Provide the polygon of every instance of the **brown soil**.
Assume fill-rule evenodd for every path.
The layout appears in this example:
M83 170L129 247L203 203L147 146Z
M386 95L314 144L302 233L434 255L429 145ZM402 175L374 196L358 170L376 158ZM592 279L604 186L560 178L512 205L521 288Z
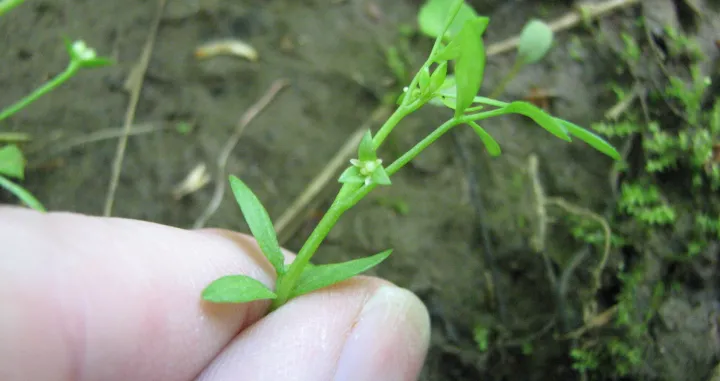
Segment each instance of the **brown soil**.
M156 131L130 137L113 215L190 228L212 198L214 183L177 201L171 190L200 162L214 172L217 155L231 134L238 119L277 79L286 78L290 84L248 127L228 160L227 171L244 179L264 202L272 218L279 217L357 128L366 121L394 86L382 49L399 41L398 24L413 24L419 1L321 0L233 1L215 0L169 0L145 78L135 124L155 127ZM433 317L433 340L422 380L580 380L571 367L568 341L554 339L559 323L545 329L556 317L555 295L548 282L543 257L532 250L531 239L537 230L536 203L527 162L534 153L539 159L539 177L546 193L604 214L610 202L609 159L579 143L566 144L518 116L491 120L485 125L503 147L503 155L491 159L469 131L457 130L457 136L471 152L472 183L449 134L394 178L392 187L381 188L344 216L316 257L319 263L347 260L393 248L395 253L373 273L416 291L426 303ZM3 38L0 104L10 104L62 69L67 59L61 37L80 38L118 63L108 68L86 71L6 122L2 129L30 132L37 139L27 147L31 167L25 185L51 209L101 215L118 140L106 139L65 149L68 139L122 126L129 97L122 84L140 55L158 6L155 0L62 1L33 0L14 11L0 23ZM556 46L544 62L528 68L510 84L503 98L524 98L533 86L553 92L552 113L584 126L601 119L614 100L608 84L615 75L616 63L593 35L580 28L559 34ZM478 11L492 16L487 41L496 42L515 35L530 17L553 18L571 9L565 2L513 1L476 2ZM395 133L387 152L388 160L448 117L446 110L428 108L405 121ZM194 48L206 41L230 37L248 42L260 52L258 63L227 56L200 62L193 57ZM545 245L561 266L583 246L570 237L566 227L552 225ZM228 191L208 225L246 231L242 217ZM493 56L487 64L486 90L493 87L512 63L513 54ZM504 344L481 353L472 337L477 323L496 328L494 337ZM321 202L284 246L297 251L322 208ZM468 184L480 194L490 241L483 241ZM485 262L488 246L495 261L500 310L488 291L489 267ZM415 67L429 48L428 41L418 36L410 40ZM609 17L605 22L621 25L637 15L632 7ZM173 128L184 121L195 126L190 134L182 135ZM523 353L522 339L532 335L532 354ZM589 271L581 271L575 282L590 282ZM576 329L582 318L579 311L569 319ZM700 374L708 374L714 363L708 361ZM695 359L694 348L679 355ZM398 212L399 199L408 207Z

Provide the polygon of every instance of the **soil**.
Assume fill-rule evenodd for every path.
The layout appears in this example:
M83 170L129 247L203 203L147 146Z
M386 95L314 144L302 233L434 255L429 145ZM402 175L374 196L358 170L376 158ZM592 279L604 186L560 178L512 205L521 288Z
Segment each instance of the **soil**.
M245 180L264 202L272 218L278 218L343 145L397 87L383 51L402 39L398 25L414 25L420 1L320 0L233 1L225 0L170 0L164 10L136 112L135 125L151 131L130 137L112 215L190 228L212 199L214 182L182 198L173 198L173 189L196 165L205 164L215 174L217 155L232 134L239 118L279 78L290 83L248 126L228 160L226 171ZM543 257L533 249L533 239L539 227L533 180L528 169L531 156L538 157L538 178L548 196L559 197L603 215L612 205L611 160L579 142L564 143L521 117L503 117L484 124L502 147L503 155L491 159L469 130L460 129L453 134L470 152L468 172L450 133L395 176L391 187L381 188L344 216L317 255L317 263L339 262L393 248L395 253L372 273L415 291L429 307L433 323L432 343L422 380L573 380L582 378L571 368L570 341L556 338L561 325ZM25 185L50 209L101 215L117 145L115 137L67 147L67 142L96 132L121 129L129 98L123 83L140 56L158 9L156 0L32 0L2 19L0 33L3 37L0 104L12 103L61 70L67 59L61 37L80 38L117 63L107 68L88 70L4 123L3 130L30 132L36 140L26 146L30 167ZM581 27L558 33L555 47L544 61L523 70L508 86L503 99L524 99L535 87L552 93L551 113L585 126L602 119L615 100L609 84L617 80L617 60L606 42ZM662 315L671 331L657 340L677 349L664 368L653 361L643 379L672 380L708 380L717 359L716 337L703 325L712 297L689 300L667 299ZM477 11L492 18L486 36L487 44L513 37L533 16L550 20L572 10L572 2L508 1L475 1ZM429 107L400 124L385 154L389 161L448 117L448 111ZM233 56L198 61L193 53L200 44L227 37L250 43L260 53L257 63ZM551 224L544 245L560 269L584 246L572 238L564 224ZM207 225L244 231L248 230L228 191ZM489 57L484 89L493 89L513 62L513 52ZM296 251L327 203L328 198L303 215L298 229L283 245ZM609 32L636 19L640 10L631 5L604 18L600 26ZM415 68L431 46L428 40L417 35L409 40ZM490 350L480 351L473 335L477 325L493 328ZM574 284L589 285L592 258L573 279ZM576 329L582 325L582 311L575 307L565 323ZM483 214L477 217L474 193L479 193ZM194 127L187 135L175 130L179 123ZM615 271L611 267L602 279L607 287ZM483 240L482 227L486 228L490 240Z

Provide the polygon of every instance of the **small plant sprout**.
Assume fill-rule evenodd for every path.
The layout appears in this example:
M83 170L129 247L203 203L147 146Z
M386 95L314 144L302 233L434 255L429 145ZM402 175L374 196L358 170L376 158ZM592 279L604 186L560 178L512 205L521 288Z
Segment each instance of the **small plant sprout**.
M85 42L81 41L76 41L72 42L65 40L66 47L70 60L65 70L22 99L10 106L0 111L0 121L1 121L18 112L44 95L55 89L78 73L80 69L99 67L108 65L112 63L108 58L98 57L95 51L87 46Z
M554 38L554 34L548 25L541 21L537 20L530 20L524 27L521 33L516 61L520 62L524 65L536 63L546 56L552 45Z
M517 52L514 63L510 71L505 75L500 83L496 87L490 96L492 98L499 96L504 90L508 83L527 65L533 64L538 62L546 56L553 44L554 38L554 34L551 28L545 23L539 20L530 20L524 27L521 33Z
M374 135L369 130L359 144L356 159L351 160L350 165L338 178L342 186L328 210L303 245L292 263L286 266L271 220L260 201L240 179L230 176L230 185L246 221L261 250L272 265L277 275L274 292L253 278L242 275L225 276L209 284L201 294L205 300L218 303L241 303L256 300L272 300L271 310L277 309L291 299L350 278L377 265L390 255L390 250L372 256L335 264L313 265L309 262L327 235L342 215L378 186L389 186L393 175L411 161L422 151L455 126L468 125L476 132L490 154L495 156L500 154L500 145L479 124L481 120L508 114L524 115L555 136L568 142L574 136L617 161L621 158L618 152L604 140L579 126L552 116L530 103L518 101L508 103L478 95L484 74L485 52L482 36L489 22L488 18L475 15L468 16L468 6L461 0L444 1L430 0L433 6L441 5L436 12L446 15L439 28L427 27L437 35L429 56L400 97L397 108ZM382 144L402 119L429 103L444 105L454 111L452 117L387 166L377 155ZM529 62L538 55L528 51L523 59ZM454 67L454 75L448 75L449 67ZM461 23L457 23L457 17L462 10ZM425 17L433 14L426 10ZM549 48L543 44L542 50Z
M97 56L96 52L83 41L76 41L72 42L66 40L65 44L70 60L65 70L16 103L0 110L0 122L29 106L33 102L56 88L79 72L81 69L105 66L112 63L109 59ZM8 191L20 199L25 205L40 211L45 211L43 205L30 193L22 187L9 179L11 178L20 180L24 179L26 161L22 152L16 145L11 144L0 147L0 187ZM0 0L0 16L22 3L24 0Z

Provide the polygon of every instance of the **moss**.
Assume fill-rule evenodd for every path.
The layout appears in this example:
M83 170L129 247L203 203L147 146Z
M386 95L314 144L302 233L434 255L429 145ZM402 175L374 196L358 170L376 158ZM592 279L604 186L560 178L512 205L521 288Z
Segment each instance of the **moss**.
M606 377L609 372L612 377L641 376L645 369L652 368L648 363L655 340L647 333L668 291L681 288L685 279L674 277L667 268L687 265L685 273L692 271L693 261L706 252L711 242L720 239L720 161L720 99L709 98L707 92L711 84L710 79L702 73L698 62L703 56L696 41L668 28L670 40L667 48L669 58L690 60L686 67L687 73L675 72L667 78L667 85L649 92L648 103L629 108L621 120L596 123L592 127L597 133L615 142L634 141L629 159L614 168L620 173L616 204L609 221L612 229L611 245L619 271L615 276L617 287L614 297L615 319L592 337L583 337L570 352L574 368L592 379ZM599 250L604 242L601 229L590 220L579 218L569 220L575 240L593 245ZM638 44L629 34L622 33L625 49L616 53L626 65L635 65L641 59ZM616 85L612 87L619 103L626 101L630 91ZM650 270L650 263L659 263L659 273ZM620 252L633 253L621 257Z

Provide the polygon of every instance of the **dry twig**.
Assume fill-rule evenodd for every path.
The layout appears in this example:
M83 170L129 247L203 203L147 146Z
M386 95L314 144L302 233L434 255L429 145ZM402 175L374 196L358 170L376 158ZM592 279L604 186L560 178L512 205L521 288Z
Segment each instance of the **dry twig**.
M38 162L46 160L70 150L89 144L111 139L119 138L126 135L131 136L146 134L170 128L169 126L157 126L152 123L135 124L127 135L122 127L99 130L80 136L68 138L63 141L56 142L57 139L52 139L35 144L31 146L26 150L27 154L39 154L42 158L34 160Z
M162 15L166 4L166 0L158 0L158 9L152 24L146 43L139 60L131 70L125 82L125 87L130 93L130 98L125 117L124 126L124 135L119 139L116 153L112 168L111 177L105 203L103 214L105 216L111 216L115 196L121 172L126 148L140 95L145 74L147 69Z

